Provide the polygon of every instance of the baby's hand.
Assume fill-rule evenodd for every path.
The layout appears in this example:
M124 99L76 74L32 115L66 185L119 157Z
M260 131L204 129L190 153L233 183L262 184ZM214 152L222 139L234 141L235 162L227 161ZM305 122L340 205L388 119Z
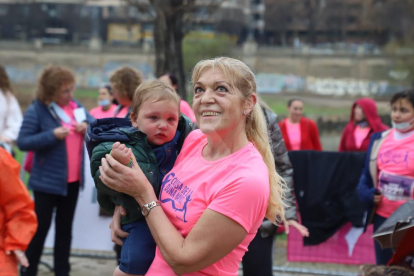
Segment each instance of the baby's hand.
M124 145L119 142L117 142L113 144L111 154L115 160L116 160L122 164L124 165L128 165L130 163L131 157L131 150Z

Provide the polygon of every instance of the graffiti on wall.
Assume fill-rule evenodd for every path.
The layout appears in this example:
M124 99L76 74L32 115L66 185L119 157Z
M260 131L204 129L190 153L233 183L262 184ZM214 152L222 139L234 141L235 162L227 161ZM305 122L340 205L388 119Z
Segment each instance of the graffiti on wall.
M305 86L305 80L302 78L297 76L291 75L273 74L259 73L256 75L257 87L257 91L260 93L279 93L283 91L302 91Z
M346 95L355 96L367 96L389 94L402 89L402 87L391 85L386 81L374 81L354 79L344 79L322 78L311 77L303 78L299 76L278 74L258 73L256 78L257 80L257 91L260 93L281 93L282 91L291 92L307 92L322 95L329 95L342 96Z
M306 80L306 88L309 92L322 95L333 95L338 96L349 95L353 96L355 95L368 96L382 94L387 90L388 82L386 81L372 81L352 79L343 79L321 78L308 77Z
M141 72L145 79L152 78L154 73L153 67L147 63L131 62L116 62L112 61L110 62L106 62L102 68L91 68L81 67L71 68L74 72L76 79L77 86L86 87L99 87L109 83L110 75L118 68L124 66L129 66L134 68ZM32 67L18 67L11 65L5 65L6 70L9 77L13 83L31 85L35 84L44 68L44 66L37 65Z
M392 85L385 81L374 81L354 79L343 79L323 78L309 77L305 78L294 75L289 75L265 73L256 73L257 87L257 92L262 93L301 92L305 92L322 95L334 95L338 96L349 95L367 96L387 94L388 95L404 88ZM105 63L101 68L91 67L80 67L72 68L76 77L77 85L81 87L89 87L94 88L102 86L109 83L110 75L118 68L125 66L129 66L135 68L142 73L145 79L154 78L154 69L149 63L109 61ZM44 67L39 65L35 65L30 67L18 67L11 65L4 65L12 82L18 84L35 84Z

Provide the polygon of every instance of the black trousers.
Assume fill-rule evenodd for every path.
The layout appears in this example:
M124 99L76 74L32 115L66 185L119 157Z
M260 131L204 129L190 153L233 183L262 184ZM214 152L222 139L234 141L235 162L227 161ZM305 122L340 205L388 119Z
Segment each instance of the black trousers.
M272 266L273 268L273 250L275 238L275 235L271 235L263 239L260 234L260 228L255 237L249 245L248 250L244 256L242 260L243 268L243 276L273 276Z
M79 192L79 182L68 183L67 196L58 195L34 191L35 207L35 211L38 221L38 228L36 233L29 245L26 253L30 266L27 268L21 267L21 276L33 276L37 275L38 266L42 253L46 237L49 230L52 218L53 212L56 208L55 225L56 225L54 251L54 270L56 276L69 276L70 267L69 258L71 245L73 220Z
M375 240L374 241L376 260L376 264L379 265L386 265L390 260L392 258L393 252L391 248L382 249L379 243ZM385 222L386 218L375 214L373 219L374 231L374 232Z

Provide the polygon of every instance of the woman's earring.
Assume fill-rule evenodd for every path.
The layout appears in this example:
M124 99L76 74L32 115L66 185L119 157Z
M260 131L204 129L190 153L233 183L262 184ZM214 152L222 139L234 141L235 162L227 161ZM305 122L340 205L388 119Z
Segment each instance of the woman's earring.
M247 115L247 111L245 109L243 112L244 115Z

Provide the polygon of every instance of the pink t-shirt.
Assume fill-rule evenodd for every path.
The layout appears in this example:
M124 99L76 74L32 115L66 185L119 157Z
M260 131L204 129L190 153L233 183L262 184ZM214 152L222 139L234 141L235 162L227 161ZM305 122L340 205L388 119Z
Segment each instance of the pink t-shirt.
M370 129L369 127L363 128L361 128L358 124L354 130L354 134L353 132L355 144L357 148L360 148L365 138L366 138L370 131Z
M159 198L162 208L172 223L183 237L187 236L200 217L207 208L220 213L236 221L246 230L247 236L236 248L223 258L214 264L199 271L184 275L237 275L240 261L247 250L248 245L254 237L264 218L269 198L269 178L267 168L260 154L251 142L241 149L230 155L215 161L207 161L202 156L202 151L207 142L206 136L199 130L194 130L187 138L173 168L164 178ZM146 276L164 276L175 275L173 271L164 260L157 247L155 258Z
M66 106L61 106L64 112L68 115L71 121L68 125L62 121L61 122L62 126L67 127L65 128L71 129L69 135L65 138L67 154L68 172L68 183L75 182L80 180L80 170L81 162L82 158L81 158L83 142L83 135L75 131L75 127L76 123L73 110L77 108L77 104L72 101Z
M292 149L293 150L300 150L301 146L301 138L300 123L292 123L288 120L290 119L286 119L286 126L287 132Z
M185 115L194 123L196 120L195 115L191 107L186 101L182 100L181 99L180 106L180 111Z
M414 178L414 133L408 137L398 140L394 136L395 129L390 132L381 146L378 155L377 162L379 173L378 177L384 177L384 173L387 174L388 178L398 176L405 176L408 181L412 183L409 178ZM408 200L390 200L384 195L376 210L376 213L381 216L388 218L396 209ZM381 188L381 181L379 181L379 188ZM406 187L408 193L410 187ZM397 182L396 180L391 182ZM412 192L412 187L411 188L411 194ZM383 192L383 194L387 192Z
M97 119L108 118L114 117L114 114L117 107L117 105L112 104L110 108L108 110L104 111L101 106L96 107L91 110L90 113L93 117Z
M121 110L119 112L115 117L118 118L125 118L125 117L128 113L129 107L123 106Z

